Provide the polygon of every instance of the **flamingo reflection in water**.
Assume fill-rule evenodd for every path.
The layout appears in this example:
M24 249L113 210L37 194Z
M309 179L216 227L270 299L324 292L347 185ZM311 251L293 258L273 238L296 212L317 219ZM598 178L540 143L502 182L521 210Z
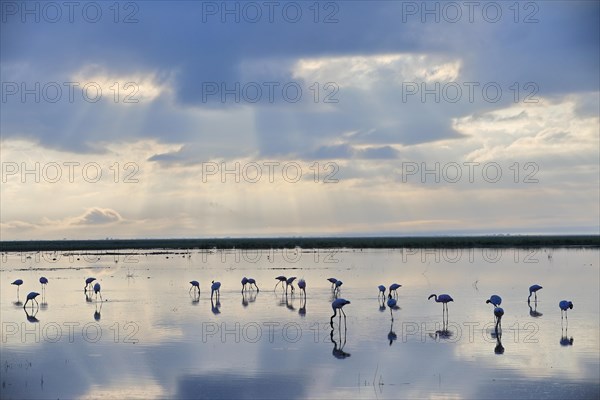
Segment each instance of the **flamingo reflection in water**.
M338 359L344 359L351 356L351 354L343 350L346 344L347 330L344 326L344 331L342 335L342 330L338 328L338 342L334 337L334 331L333 326L330 332L330 339L334 346L332 352L333 356Z
M293 311L295 312L295 308L293 304L293 301L295 297L294 294L292 294L288 297L287 293L286 292L285 299L285 305L288 310Z
M378 298L379 310L381 312L385 312L386 308L386 298L381 296Z
M442 329L437 330L433 333L429 333L429 335L432 339L436 340L441 339L451 339L454 333L450 330L449 329L448 324L449 323L445 322L442 325Z
M496 345L494 349L494 353L499 355L503 354L505 350L502 344L501 339L501 333L496 335Z
M537 311L537 301L534 301L534 305L533 309L530 302L528 302L529 311L529 315L532 317L537 318L542 316L543 315L542 313Z
M198 305L200 300L200 291L198 290L191 290L193 287L190 289L189 294L191 300L191 304L194 305Z
M221 305L219 297L217 295L216 302L214 302L212 296L211 299L211 309L212 313L216 315L220 314L220 307Z
M301 295L300 300L300 307L298 311L298 312L301 317L305 317L306 315L306 296L302 297Z
M571 336L569 339L568 332L568 327L561 327L561 334L560 345L563 346L572 346L574 342L574 338Z
M100 302L98 307L98 303L96 303L96 308L94 314L94 320L96 321L100 321L101 317L101 311L103 303L104 302Z
M390 330L387 337L389 341L389 343L390 347L393 343L393 342L397 340L397 335L393 330L393 326L394 322L393 319L392 319L390 327Z
M39 311L39 309L33 309L32 308L31 313L27 310L29 309L24 308L24 310L26 314L26 318L28 322L33 323L38 323L39 321L36 317L36 316Z
M258 290L256 292L252 290L253 291L246 291L242 292L242 303L243 307L246 307L251 303L255 302L258 294Z

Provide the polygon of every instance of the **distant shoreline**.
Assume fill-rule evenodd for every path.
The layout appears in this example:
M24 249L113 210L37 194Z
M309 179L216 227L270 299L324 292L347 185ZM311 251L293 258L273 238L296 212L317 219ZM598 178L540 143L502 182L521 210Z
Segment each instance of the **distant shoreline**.
M518 236L447 236L425 237L317 237L251 238L176 239L118 239L94 240L0 241L0 251L5 252L67 251L146 249L167 249L171 250L182 249L261 249L284 248L350 248L354 249L363 248L474 248L540 248L591 247L596 248L600 247L600 235L534 235Z

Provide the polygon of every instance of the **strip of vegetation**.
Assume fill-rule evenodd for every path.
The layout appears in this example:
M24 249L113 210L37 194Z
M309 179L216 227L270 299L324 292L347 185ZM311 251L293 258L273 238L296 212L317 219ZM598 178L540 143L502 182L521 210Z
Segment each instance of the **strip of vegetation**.
M345 237L279 238L225 238L203 239L174 239L82 240L38 241L0 241L0 252L63 251L104 250L145 249L251 249L292 248L296 247L305 248L499 248L534 248L589 247L600 247L600 235L528 236L459 236L437 237Z

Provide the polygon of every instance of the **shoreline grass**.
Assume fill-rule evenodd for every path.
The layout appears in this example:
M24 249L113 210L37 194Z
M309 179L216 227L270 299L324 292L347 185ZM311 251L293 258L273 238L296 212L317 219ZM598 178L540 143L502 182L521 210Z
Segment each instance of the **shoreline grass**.
M346 248L356 249L365 248L521 248L527 248L600 247L600 235L507 235L505 236L455 236L415 237L289 237L267 238L222 238L200 239L116 239L94 240L42 240L20 241L0 241L0 251L5 252L66 251L93 250L156 249L236 249L309 248L323 249Z

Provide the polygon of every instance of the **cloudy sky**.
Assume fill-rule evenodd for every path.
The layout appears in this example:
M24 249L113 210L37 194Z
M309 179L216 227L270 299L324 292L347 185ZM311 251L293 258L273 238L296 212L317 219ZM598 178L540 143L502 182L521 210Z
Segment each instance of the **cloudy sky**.
M1 240L27 239L261 236L304 235L401 235L495 233L599 233L599 145L600 7L598 1L482 2L403 2L399 1L303 2L169 2L155 1L111 2L1 2Z

